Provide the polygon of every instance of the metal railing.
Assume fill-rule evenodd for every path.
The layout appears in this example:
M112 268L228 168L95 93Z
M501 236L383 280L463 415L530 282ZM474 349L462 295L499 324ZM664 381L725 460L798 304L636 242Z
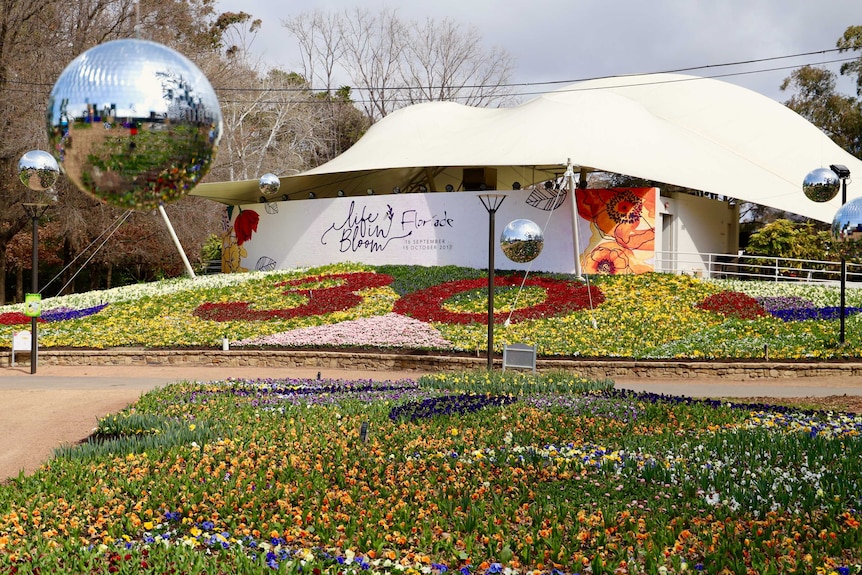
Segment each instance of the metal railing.
M766 281L793 281L813 283L836 284L840 282L840 262L812 260L741 254L661 252L655 251L655 271L660 272L692 275L709 279L744 279ZM848 261L846 282L851 283L862 283L862 265Z

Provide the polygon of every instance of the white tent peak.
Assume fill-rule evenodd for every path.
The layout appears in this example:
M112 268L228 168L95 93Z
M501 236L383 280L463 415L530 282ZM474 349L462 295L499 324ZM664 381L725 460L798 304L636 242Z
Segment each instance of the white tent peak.
M348 195L364 194L371 187L378 193L387 193L395 187L404 190L423 186L430 191L444 191L446 183L460 190L464 168L493 168L498 189L509 189L515 181L525 185L563 174L568 158L578 167L632 176L777 208L831 223L841 199L817 205L802 193L803 177L814 168L844 163L853 174L862 174L862 162L836 145L818 128L782 104L750 90L718 80L679 74L652 74L590 80L562 87L510 108L478 108L450 102L430 102L405 107L378 121L354 146L336 158L302 174L282 178L282 192L297 199L312 190L320 197L342 190ZM202 184L193 193L228 203L254 203L258 197L256 181ZM848 185L848 199L862 195L862 191Z

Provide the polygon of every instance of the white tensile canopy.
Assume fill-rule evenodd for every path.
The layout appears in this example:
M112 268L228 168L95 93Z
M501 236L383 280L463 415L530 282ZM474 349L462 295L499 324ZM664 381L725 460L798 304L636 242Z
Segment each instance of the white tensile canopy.
M282 177L277 199L335 196L340 189L347 196L392 192L396 186L401 191L444 191L449 184L456 190L479 188L465 186L465 171L493 174L488 187L511 190L515 182L524 187L563 175L569 159L577 169L622 174L785 210L830 223L840 205L840 195L828 203L814 203L802 193L802 182L810 170L835 164L847 166L852 174L862 174L862 162L833 143L821 130L785 106L758 93L721 81L677 74L658 74L585 81L551 92L512 108L476 108L449 102L432 102L405 107L380 120L349 150L325 164L298 175ZM246 204L259 202L258 179L235 182L201 184L191 193L228 204ZM848 186L848 200L862 194L862 186Z

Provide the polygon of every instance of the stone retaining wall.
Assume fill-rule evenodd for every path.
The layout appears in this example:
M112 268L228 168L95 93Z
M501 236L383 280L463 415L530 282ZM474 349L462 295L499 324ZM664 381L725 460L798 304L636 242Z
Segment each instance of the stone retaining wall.
M89 366L136 365L208 366L293 367L331 369L354 369L360 371L406 371L427 372L477 369L488 365L485 357L458 357L412 354L379 354L317 351L229 350L152 350L123 348L112 350L60 351L49 350L39 351L40 365ZM754 361L749 362L594 360L558 360L538 359L537 366L538 370L562 369L597 379L626 377L679 379L712 377L749 378L853 377L862 376L862 362L776 362ZM16 362L29 364L29 353L17 353ZM10 355L5 355L2 365L10 365ZM500 367L501 361L498 357L496 365Z

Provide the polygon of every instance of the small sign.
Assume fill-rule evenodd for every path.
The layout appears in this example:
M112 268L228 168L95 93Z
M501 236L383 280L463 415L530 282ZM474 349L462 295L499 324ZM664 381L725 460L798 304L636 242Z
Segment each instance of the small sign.
M368 421L362 421L360 429L360 438L361 442L366 443L368 435L369 423Z
M32 337L30 331L21 331L13 333L12 351L29 351L31 348Z
M507 367L529 369L536 374L536 354L537 346L524 344L506 344L504 346L502 370L505 371Z
M40 317L42 309L41 294L26 294L25 299L24 315L28 317Z

